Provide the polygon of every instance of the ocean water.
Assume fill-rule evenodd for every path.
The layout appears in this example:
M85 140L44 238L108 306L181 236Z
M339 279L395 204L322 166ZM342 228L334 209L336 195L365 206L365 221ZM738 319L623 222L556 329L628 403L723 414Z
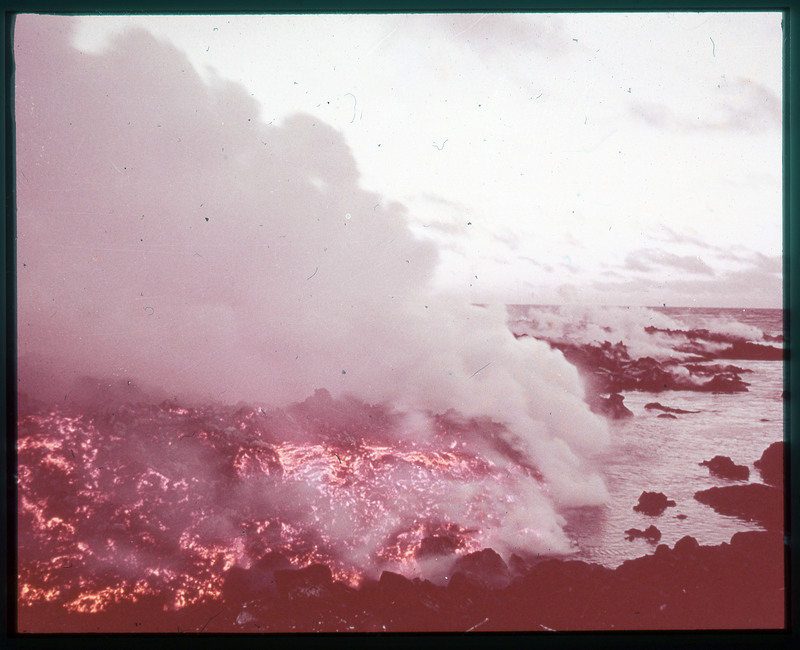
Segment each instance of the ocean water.
M719 514L693 498L696 491L736 483L712 475L700 462L718 455L729 456L735 463L750 467L750 482L763 482L753 464L770 444L783 439L783 363L778 361L725 360L717 363L731 364L752 371L741 376L749 385L747 393L721 394L689 391L651 392L630 391L623 394L625 404L634 414L633 418L610 421L611 443L608 450L593 458L606 480L611 497L607 505L596 508L582 508L567 512L567 531L578 547L575 558L614 567L626 560L652 552L656 546L643 539L626 540L624 531L631 528L644 529L653 524L663 533L660 542L671 546L685 535L692 535L702 544L727 543L735 532L762 529L759 525ZM782 329L782 310L662 308L657 311L690 327L709 327L712 331L737 323L757 328L769 336L781 335ZM662 492L677 503L659 516L649 516L632 510L642 491ZM677 419L657 418L661 411L644 409L649 402L658 402L665 406L699 412L677 415Z

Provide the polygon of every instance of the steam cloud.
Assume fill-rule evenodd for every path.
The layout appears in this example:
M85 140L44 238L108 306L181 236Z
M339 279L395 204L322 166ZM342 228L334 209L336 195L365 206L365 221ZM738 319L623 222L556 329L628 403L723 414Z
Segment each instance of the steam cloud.
M548 308L515 306L510 316L510 329L517 334L526 334L546 340L566 341L581 345L597 345L607 341L612 342L623 341L631 354L635 357L650 356L659 360L675 359L676 355L674 340L668 334L647 329L654 328L671 331L686 331L699 326L727 339L726 343L705 342L708 348L722 349L733 340L761 342L765 333L757 327L737 322L730 322L715 318L695 316L695 323L691 324L681 319L668 316L653 309L644 307L601 307L572 304Z
M545 476L544 496L532 493L519 500L554 550L566 550L556 507L602 503L606 489L587 461L607 440L606 425L586 408L578 372L546 344L531 338L515 339L507 327L505 307L478 307L455 295L434 295L428 284L438 260L435 245L416 239L408 228L404 208L359 187L359 172L340 132L302 113L273 126L259 120L259 106L243 88L218 78L205 83L183 55L143 31L128 31L101 54L81 53L70 45L71 19L22 16L15 32L19 306L19 391L61 402L86 375L163 389L168 396L233 404L241 400L278 406L300 401L323 387L335 398L351 394L368 403L389 405L407 415L406 435L430 437L430 415L454 409L466 418L488 417L505 426L506 443Z

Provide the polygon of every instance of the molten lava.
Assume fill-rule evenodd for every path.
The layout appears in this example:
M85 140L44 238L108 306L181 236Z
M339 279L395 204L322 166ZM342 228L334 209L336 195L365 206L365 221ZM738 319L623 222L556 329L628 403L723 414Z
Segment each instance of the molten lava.
M358 425L332 427L317 419L241 407L188 408L173 403L122 405L112 412L82 413L74 409L34 410L20 416L18 441L19 613L32 605L55 602L69 612L95 613L146 597L157 600L165 611L221 600L226 577L233 567L301 568L322 562L331 568L334 580L353 586L384 569L415 576L487 546L496 530L513 523L514 506L527 507L521 495L543 487L536 469L517 464L462 437L465 429L482 427L480 423L452 425L440 418L432 435L403 442L384 434L396 424L391 417L375 418L374 430ZM541 536L528 524L518 529L521 550Z

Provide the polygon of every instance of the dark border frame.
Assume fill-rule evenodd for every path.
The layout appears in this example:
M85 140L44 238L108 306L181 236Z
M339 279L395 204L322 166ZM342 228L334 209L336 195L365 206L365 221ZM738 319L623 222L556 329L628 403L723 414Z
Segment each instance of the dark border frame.
M447 640L484 646L487 641L503 644L545 644L552 647L582 647L597 642L615 647L678 646L767 648L788 646L798 639L798 600L796 594L799 543L793 531L800 530L797 508L798 475L789 471L800 466L796 429L798 405L792 394L799 381L794 342L800 340L798 290L795 280L800 258L798 187L800 95L798 84L800 29L800 4L794 0L703 0L699 3L685 0L499 0L406 0L398 3L390 0L231 0L227 3L199 0L4 0L0 41L3 56L0 84L3 112L0 146L5 154L0 186L3 193L3 227L0 231L0 259L4 273L3 298L0 304L0 331L4 344L0 353L3 369L0 394L0 413L4 420L6 437L0 465L0 480L6 488L6 499L0 499L0 528L8 533L0 538L0 580L5 588L0 593L0 627L6 647L61 647L74 644L83 648L109 643L125 645L134 638L145 644L162 635L19 635L15 632L16 564L16 483L15 479L16 423L16 239L14 125L13 89L14 79L13 46L14 17L18 13L87 14L150 13L154 14L313 13L567 12L778 11L784 14L783 175L783 296L786 359L784 369L784 439L790 443L787 459L786 523L787 549L787 629L782 632L661 632L591 633L460 635L382 635L294 635L290 638L303 643L326 642L341 636L348 644L373 643L387 644ZM219 635L193 636L165 635L170 646L206 644L220 645ZM230 635L238 643L262 645L284 635L258 636Z

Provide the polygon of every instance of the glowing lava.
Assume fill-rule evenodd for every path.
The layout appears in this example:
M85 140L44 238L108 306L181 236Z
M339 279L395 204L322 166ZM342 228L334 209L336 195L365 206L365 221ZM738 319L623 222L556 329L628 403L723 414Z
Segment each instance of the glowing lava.
M168 404L119 406L114 412L36 411L20 417L18 441L19 537L19 608L42 602L60 603L70 612L95 613L117 604L155 597L166 611L221 599L226 576L233 567L303 568L319 562L330 567L335 579L355 587L364 576L386 569L416 576L497 541L491 536L508 525L515 507L528 507L524 494L539 490L542 481L534 469L480 455L481 446L469 444L443 422L428 438L402 442L385 434L394 424L391 417L377 418L373 431L361 425L334 428L313 418L221 406L190 408ZM540 534L520 525L520 549Z

